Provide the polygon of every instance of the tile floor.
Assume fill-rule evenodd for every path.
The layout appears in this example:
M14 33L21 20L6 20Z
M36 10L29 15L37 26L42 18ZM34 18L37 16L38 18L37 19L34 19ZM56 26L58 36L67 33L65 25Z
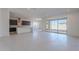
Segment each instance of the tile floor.
M49 33L47 32L36 32L32 33L25 33L16 35L12 35L8 37L1 37L0 40L0 51L78 51L79 49L79 38L71 37L68 36L64 34Z

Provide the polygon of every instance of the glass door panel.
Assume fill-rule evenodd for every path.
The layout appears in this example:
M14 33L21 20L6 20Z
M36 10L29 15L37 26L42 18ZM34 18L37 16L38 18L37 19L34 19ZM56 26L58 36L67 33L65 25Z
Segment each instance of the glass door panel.
M50 31L55 32L57 32L57 20L54 20L50 21Z
M53 32L62 33L66 33L67 31L67 23L66 25L67 21L67 18L62 18L62 19L50 20L49 23L50 31Z
M67 28L66 27L66 21L68 20L65 19L63 20L58 20L58 32L61 33L66 33Z

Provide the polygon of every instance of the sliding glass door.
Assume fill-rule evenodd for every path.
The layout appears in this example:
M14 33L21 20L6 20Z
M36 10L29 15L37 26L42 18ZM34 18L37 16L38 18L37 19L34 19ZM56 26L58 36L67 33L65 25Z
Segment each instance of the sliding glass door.
M55 21L50 21L50 31L55 32L57 32L57 20L53 20Z
M66 22L67 24L67 18L63 18L59 19L51 20L49 21L50 31L53 32L62 33L66 33L67 31L67 27Z
M61 19L63 20L58 20L58 32L61 33L66 33L67 31L67 24L66 26L67 20L65 19Z

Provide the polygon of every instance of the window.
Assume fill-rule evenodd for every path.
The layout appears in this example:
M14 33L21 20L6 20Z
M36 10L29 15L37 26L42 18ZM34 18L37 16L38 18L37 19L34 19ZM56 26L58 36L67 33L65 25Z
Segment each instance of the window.
M66 33L67 29L66 25L67 21L67 17L65 18L63 18L51 20L49 22L50 26L49 24L50 28L50 31L55 32L62 33Z
M53 20L55 21L50 21L50 31L55 32L57 32L57 20Z
M67 20L65 19L61 20L58 20L58 32L61 33L66 33L67 27L66 29L66 24Z
M46 25L46 30L50 29L49 28L49 22L47 20Z

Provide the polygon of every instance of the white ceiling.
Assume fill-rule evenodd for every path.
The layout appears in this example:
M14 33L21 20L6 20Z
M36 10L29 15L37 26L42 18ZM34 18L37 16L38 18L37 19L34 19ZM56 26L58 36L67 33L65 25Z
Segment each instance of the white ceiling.
M42 17L40 18L45 17L56 16L69 14L70 13L79 12L79 9L77 8L9 8L11 18L12 17L18 17L25 18L38 17Z
M27 18L31 17L31 15L26 8L9 8L11 18L12 17L16 17Z

